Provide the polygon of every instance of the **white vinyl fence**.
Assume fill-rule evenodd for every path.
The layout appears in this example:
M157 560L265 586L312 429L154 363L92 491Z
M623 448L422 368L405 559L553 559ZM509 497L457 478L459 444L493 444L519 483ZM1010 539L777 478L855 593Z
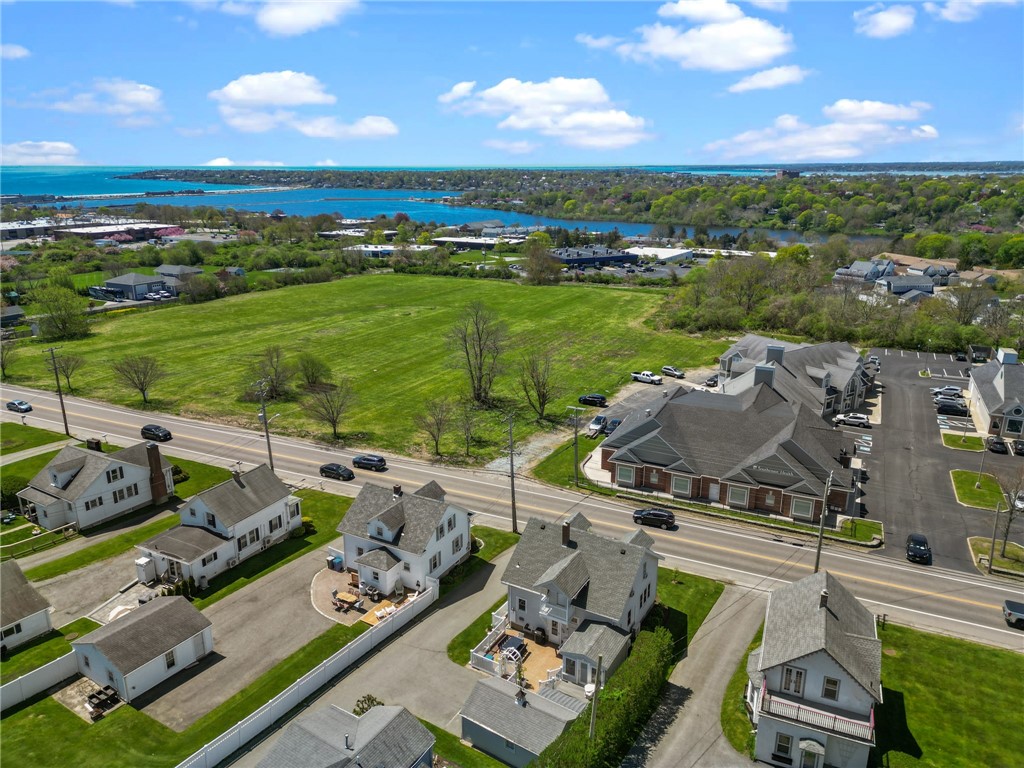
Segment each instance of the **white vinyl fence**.
M411 602L407 600L395 613L383 619L297 681L276 697L180 763L176 768L212 768L260 734L364 655L381 644L427 609L439 596L439 583L431 578L426 590Z
M5 710L20 703L77 674L78 670L78 664L74 653L71 652L0 687L0 710Z

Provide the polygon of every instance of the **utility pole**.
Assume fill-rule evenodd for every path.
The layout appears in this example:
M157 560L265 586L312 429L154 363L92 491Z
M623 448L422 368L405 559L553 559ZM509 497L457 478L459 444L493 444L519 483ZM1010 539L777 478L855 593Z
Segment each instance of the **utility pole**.
M579 413L585 409L577 406L571 406L567 408L573 412L574 438L573 444L574 452L574 479L576 487L579 487L579 467L578 444L578 435Z
M991 576L994 558L995 546L998 524L1001 502L997 502L993 527L990 549L990 553L987 568L987 574Z
M595 688L593 698L591 704L591 714L589 735L591 740L595 739L596 720L596 716L598 697L601 687L602 668L603 662L603 656L599 654L598 659Z
M269 420L267 417L265 404L266 386L266 380L260 379L256 384L258 393L260 400L260 407L259 420L262 422L267 446L269 465L272 471L274 470L274 464L269 429Z
M51 360L51 366L53 370L55 378L57 392L61 410L65 433L69 437L71 437L62 392L59 373L57 368L55 355L56 347L51 347L43 352L50 352Z
M978 489L982 486L981 485L985 460L988 450L987 445L983 444L982 458L976 483L975 487Z
M515 414L513 411L508 414L509 434L509 471L511 498L512 532L518 534L516 501L514 477L515 477L514 458L514 447L513 430Z
M825 484L823 506L819 521L819 526L815 557L814 569L813 573L819 572L820 558L823 541L824 527L825 520L828 510L828 499L833 478L833 473L830 472Z

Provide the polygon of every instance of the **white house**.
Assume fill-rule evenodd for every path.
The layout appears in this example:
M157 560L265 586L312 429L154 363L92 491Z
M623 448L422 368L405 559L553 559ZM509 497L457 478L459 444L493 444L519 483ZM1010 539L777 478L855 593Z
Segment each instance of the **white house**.
M880 644L873 615L832 575L825 570L774 591L769 598L761 646L749 655L747 670L746 704L756 730L756 759L772 765L803 768L839 767L864 768L875 740L874 706L882 701Z
M1016 350L1001 347L997 352L994 360L970 369L969 400L978 415L978 421L987 428L988 434L1001 435L1015 439L1024 437L1024 366L1020 365Z
M179 511L181 524L137 546L143 555L136 560L138 579L144 583L194 579L201 589L214 577L244 560L289 537L291 532L302 525L300 502L266 464L244 473L236 473L232 478L193 497Z
M174 493L172 466L161 454L155 443L141 443L109 454L67 445L29 482L28 487L17 494L22 511L28 514L35 513L39 526L51 530L69 524L84 529L149 505L163 503Z
M415 492L406 495L398 485L390 489L369 483L364 486L336 530L343 535L343 550L330 549L331 554L343 556L343 567L357 574L360 581L390 595L400 583L403 589L419 591L427 585L427 578L439 579L469 557L471 551L470 512L445 500L445 491L433 480Z
M18 563L12 558L0 564L0 632L3 652L21 645L51 630L50 605L25 578Z
M596 681L597 656L604 656L603 670L610 675L627 654L631 632L635 632L654 603L657 586L658 557L652 549L654 539L638 528L621 539L612 539L592 532L590 522L579 513L559 525L535 518L529 521L503 574L502 581L508 588L508 614L511 627L542 636L562 650L562 680L582 685Z
M213 651L212 624L185 597L172 597L159 597L79 639L71 642L80 673L102 686L113 686L122 700L129 702Z

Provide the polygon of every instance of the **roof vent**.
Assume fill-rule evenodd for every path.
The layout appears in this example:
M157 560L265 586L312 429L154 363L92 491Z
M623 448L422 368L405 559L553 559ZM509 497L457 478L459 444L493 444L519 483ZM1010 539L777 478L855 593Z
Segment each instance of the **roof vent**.
M827 589L822 589L820 595L819 608L827 608L829 593Z
M626 553L626 550L623 548L620 549L620 554L623 555L627 554Z
M346 733L344 737L345 748L350 750L350 738L349 734Z
M647 417L650 417L652 412L651 409L645 409L645 413Z

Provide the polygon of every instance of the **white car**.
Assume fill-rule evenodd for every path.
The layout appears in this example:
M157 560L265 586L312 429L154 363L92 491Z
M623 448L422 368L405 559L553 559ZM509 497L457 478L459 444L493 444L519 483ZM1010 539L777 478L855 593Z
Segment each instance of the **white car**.
M1016 510L1020 511L1024 511L1024 490L1017 492L1013 503Z
M682 370L670 365L662 366L661 372L665 375L676 378L684 378L686 373Z
M938 395L953 396L962 395L962 388L952 385L946 385L946 386L931 388L930 392L934 396Z
M839 414L833 418L836 425L845 425L866 428L870 428L870 424L868 416L864 414L853 413Z

